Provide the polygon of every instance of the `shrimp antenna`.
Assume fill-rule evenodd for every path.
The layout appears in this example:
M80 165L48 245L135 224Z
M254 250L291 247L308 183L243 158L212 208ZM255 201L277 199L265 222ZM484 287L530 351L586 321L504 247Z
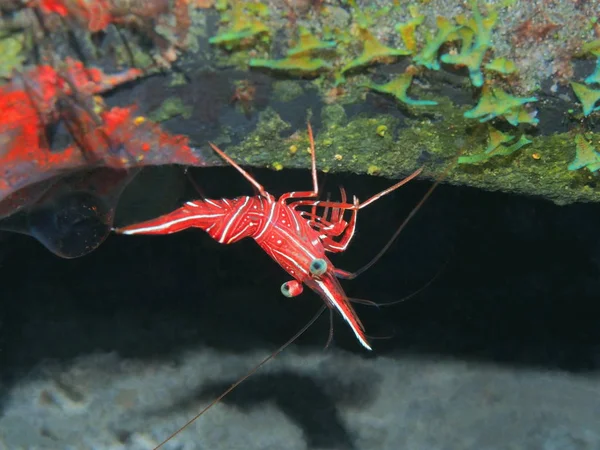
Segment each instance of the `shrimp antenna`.
M289 346L310 328L323 313L327 306L323 305L308 323L307 323L292 337L276 350L256 365L243 376L234 383L226 390L216 398L196 415L187 422L176 431L172 433L169 437L159 444L154 450L158 450L162 447L169 441L197 420L206 412L255 373L264 365L275 357Z
M366 271L374 265L387 251L406 227L411 220L425 203L434 191L447 177L451 169L455 167L458 161L458 157L463 152L461 151L453 163L448 166L444 171L436 180L417 204L411 211L392 236L379 252L364 266L352 273L348 273L344 278L349 279L353 279Z
M388 302L376 302L369 300L365 299L353 298L349 298L350 302L361 304L378 308L392 306L401 303L405 302L417 296L423 292L433 284L446 268L449 261L450 260L446 260L442 266L437 271L434 276L416 290L397 300L392 301Z

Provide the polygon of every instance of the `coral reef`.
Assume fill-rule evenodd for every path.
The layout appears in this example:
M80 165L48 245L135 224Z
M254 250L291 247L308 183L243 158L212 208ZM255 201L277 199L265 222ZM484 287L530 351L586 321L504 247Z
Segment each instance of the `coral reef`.
M57 30L47 40L58 55L70 46L57 17L69 17L82 28L78 50L103 61L100 67L141 67L145 75L158 74L163 78L143 77L134 86L136 115L124 89L112 96L123 102L115 109L90 102L105 125L87 124L98 132L117 133L108 123L128 111L130 127L146 127L153 120L175 135L186 134L193 145L202 146L210 138L247 164L276 168L308 167L308 160L290 149L305 146L302 129L310 113L317 116L316 128L320 168L399 177L425 163L427 176L434 177L459 158L447 181L486 188L542 195L560 203L600 199L595 189L595 151L599 138L595 119L600 109L600 31L592 18L598 15L597 1L563 3L552 9L522 1L470 0L466 2L435 0L417 3L406 1L325 1L302 6L286 2L243 0L221 0L213 2L130 2L130 14L124 14L124 2L98 3L96 16L84 2L40 1L12 10L0 35L0 45L6 56L0 64L0 76L11 82L13 72L31 66L31 51L36 49L26 30ZM166 153L154 160L145 154L135 162L206 164ZM28 12L38 7L42 23L37 23ZM164 72L176 61L179 70ZM35 178L14 185L24 187ZM533 172L540 182L529 182ZM105 42L98 46L99 30ZM586 72L573 70L580 63ZM541 62L539 53L551 55ZM595 67L587 66L594 57Z

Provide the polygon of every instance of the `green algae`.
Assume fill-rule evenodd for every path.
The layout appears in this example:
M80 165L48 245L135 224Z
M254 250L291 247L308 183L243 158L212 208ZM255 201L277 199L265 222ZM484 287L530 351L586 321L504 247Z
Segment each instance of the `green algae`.
M318 169L326 171L333 170L360 173L374 172L380 176L399 178L413 171L426 160L426 177L434 178L455 161L460 152L467 151L469 155L485 155L475 164L459 164L450 171L446 182L485 189L540 195L561 204L577 201L600 201L600 193L587 185L590 179L580 172L566 170L573 153L573 137L568 133L537 137L531 140L521 133L515 138L511 132L496 136L492 143L489 125L480 125L464 118L464 108L459 108L440 98L439 106L440 114L449 122L427 119L401 119L387 115L348 117L341 105L328 105L322 109L318 128L314 122ZM272 167L275 160L281 168L303 168L308 170L310 166L310 155L304 151L309 146L306 128L294 129L275 110L268 108L260 114L256 130L247 135L241 143L232 146L226 132L217 142L237 161L251 166ZM600 134L589 133L589 142L600 142ZM385 126L386 133L378 133ZM424 159L424 155L434 155ZM502 143L493 149L498 142Z
M181 98L177 97L166 98L159 107L148 114L149 119L155 122L161 122L180 116L186 119L190 118L193 111L193 107L185 104Z
M342 105L336 104L332 104L324 106L321 112L321 118L323 122L328 124L328 126L338 126L343 124L347 122L347 116L345 110Z
M304 90L300 84L294 81L290 80L282 80L280 81L276 81L273 85L273 95L275 100L282 102L289 102L297 98L303 94Z
M0 78L10 78L12 75L14 70L21 70L23 62L25 61L25 56L23 52L24 47L23 42L24 37L22 33L0 38L0 55L2 55L0 65Z
M141 47L137 40L132 39L125 42L119 42L116 44L114 49L116 62L121 65L126 66L132 65L143 70L147 74L152 72L156 65L151 53Z

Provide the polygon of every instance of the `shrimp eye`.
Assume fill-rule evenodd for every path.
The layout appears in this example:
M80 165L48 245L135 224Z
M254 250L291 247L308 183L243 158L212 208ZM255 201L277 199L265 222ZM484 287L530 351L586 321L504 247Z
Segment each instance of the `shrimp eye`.
M294 297L298 295L302 292L303 288L303 284L296 280L292 280L285 283L281 285L281 291L283 295L289 298Z
M310 265L310 271L312 275L318 276L323 275L327 270L327 263L324 259L318 258L312 261Z

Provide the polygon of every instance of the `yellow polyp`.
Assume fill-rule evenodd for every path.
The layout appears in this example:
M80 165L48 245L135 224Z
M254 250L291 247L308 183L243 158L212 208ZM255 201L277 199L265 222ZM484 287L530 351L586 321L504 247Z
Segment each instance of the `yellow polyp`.
M374 63L396 59L397 57L410 55L412 51L399 49L394 49L383 44L373 36L371 32L366 29L361 27L359 30L359 35L360 39L363 43L363 51L357 58L345 65L341 71L342 74L350 70Z
M104 100L101 96L97 95L93 96L93 110L95 114L100 114L106 109L106 105Z
M375 91L393 96L398 100L408 105L415 106L430 106L437 105L437 102L429 100L419 100L409 97L407 93L412 83L413 77L412 73L407 71L389 82L384 84L367 83L363 86Z
M380 173L381 171L381 170L378 166L374 165L370 165L367 169L367 174L370 175L376 175Z
M344 158L343 157L341 154L335 154L334 156L335 160L340 161Z
M438 16L436 20L438 29L437 33L433 36L429 35L425 47L413 59L414 63L425 67L432 70L440 70L440 65L437 56L438 52L444 43L445 43L456 38L459 27L455 26L446 18Z
M272 168L276 171L281 171L283 169L283 165L279 162L273 162L272 164Z
M463 22L463 31L465 27L472 31L460 33L462 40L461 49L458 54L446 54L441 57L442 62L459 66L463 66L467 68L472 82L475 87L482 87L484 80L483 74L480 70L485 56L491 45L492 30L496 23L498 15L497 11L493 10L488 11L488 16L484 18L479 9L476 0L471 0L470 3L472 10L473 18Z
M138 116L134 118L133 122L137 127L145 122L146 122L146 118L143 116Z
M397 25L395 29L399 32L405 46L411 53L415 53L417 50L417 42L415 34L417 27L423 23L425 16L417 13L417 8L413 5L409 6L409 11L412 17L409 21Z
M386 135L388 128L386 125L379 125L376 130L376 134L377 134L382 137L383 137Z
M513 96L498 88L494 88L486 84L482 89L481 96L477 105L472 109L464 113L465 118L477 119L481 122L485 122L493 119L497 117L502 117L506 118L505 114L514 121L516 119L513 115L518 108L527 103L537 101L537 97L519 97ZM518 119L518 114L516 117Z
M292 145L289 147L289 151L291 155L296 154L298 149L296 145Z
M569 165L567 169L571 171L578 170L585 167L592 172L594 172L600 169L600 154L592 144L586 140L584 136L580 134L575 136L574 141L576 148L576 155L574 160Z
M583 111L585 116L589 115L593 112L600 110L600 106L595 106L600 99L600 89L594 89L581 83L571 82L571 86L575 94L582 105Z
M515 63L505 58L494 58L491 62L486 64L485 67L487 70L492 71L499 73L503 75L507 75L512 74L516 72L516 68Z

